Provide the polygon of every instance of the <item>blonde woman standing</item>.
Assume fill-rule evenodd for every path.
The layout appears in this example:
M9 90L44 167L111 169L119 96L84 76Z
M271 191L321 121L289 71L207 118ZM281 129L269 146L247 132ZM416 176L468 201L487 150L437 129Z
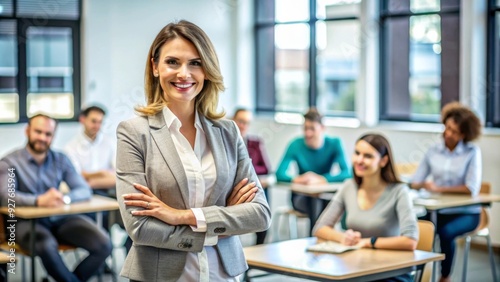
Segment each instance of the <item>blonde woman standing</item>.
M117 169L117 187L120 209L126 229L133 242L121 274L133 281L237 281L237 276L245 271L247 267L238 235L266 230L270 224L270 210L243 141L234 122L221 119L223 113L217 112L218 95L224 88L215 49L206 34L195 24L183 20L176 23L170 23L161 30L151 45L146 64L145 85L148 105L136 109L142 116L121 123L118 128Z

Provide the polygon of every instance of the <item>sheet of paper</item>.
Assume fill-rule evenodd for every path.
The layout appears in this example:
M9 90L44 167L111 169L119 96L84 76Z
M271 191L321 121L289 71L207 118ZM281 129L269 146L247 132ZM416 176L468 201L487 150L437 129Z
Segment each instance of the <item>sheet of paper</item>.
M307 185L292 183L291 186L291 190L296 192L309 193L313 194L315 193L336 192L339 188L343 187L341 183L315 184L316 185Z
M339 243L331 241L325 241L327 242L323 242L307 247L307 251L319 252L334 253L342 253L347 251L359 249L361 247L357 245L353 246L351 246L343 245Z

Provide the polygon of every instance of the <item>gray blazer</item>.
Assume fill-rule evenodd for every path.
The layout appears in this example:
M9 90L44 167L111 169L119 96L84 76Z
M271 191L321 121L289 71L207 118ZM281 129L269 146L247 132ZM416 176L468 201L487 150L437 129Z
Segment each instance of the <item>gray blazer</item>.
M234 122L227 120L210 120L200 114L200 119L215 160L217 177L213 193L209 197L206 207L202 208L207 224L207 232L193 232L190 226L172 226L153 217L143 217L133 216L129 213L138 207L126 207L123 202L122 194L138 192L131 184L138 183L149 187L157 197L171 207L179 209L188 209L188 189L186 176L182 163L176 150L162 112L150 117L137 117L120 123L117 130L118 145L117 150L117 191L120 210L127 232L134 242L120 274L133 280L146 281L177 281L184 269L187 252L200 252L203 248L206 235L212 236L220 235L216 248L226 273L231 276L236 276L244 272L247 267L239 237L234 235L263 231L269 228L271 215L270 210L243 141ZM234 186L245 177L257 183L260 188L252 202L226 207L226 201Z

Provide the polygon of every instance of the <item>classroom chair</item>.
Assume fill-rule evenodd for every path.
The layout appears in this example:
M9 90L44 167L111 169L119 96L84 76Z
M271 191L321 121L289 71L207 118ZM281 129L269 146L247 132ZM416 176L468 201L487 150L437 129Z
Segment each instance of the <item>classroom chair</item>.
M419 238L416 249L423 251L432 252L434 243L435 233L435 227L433 223L429 221L423 220L418 220ZM428 282L431 280L431 276L433 263L431 262L418 266L415 275L415 281Z
M467 277L467 272L468 258L470 249L470 245L472 237L482 237L486 239L489 255L492 273L494 282L497 282L498 280L496 273L496 267L494 259L494 254L491 242L490 234L488 226L489 224L489 212L490 208L483 206L481 210L480 221L478 225L475 230L466 234L461 237L465 239L464 254L464 263L462 269L462 281L466 281ZM491 184L486 182L482 182L480 193L485 194L489 194L491 189Z
M298 238L298 228L297 224L299 219L309 219L308 215L299 212L291 208L284 206L277 208L272 217L272 223L271 227L272 237L272 242L279 242L277 241L296 239ZM281 222L284 218L288 224L287 228L288 232L288 238L280 238L280 230ZM251 279L266 276L270 274L268 273L250 276L248 269L242 277L241 281L251 281Z
M399 177L404 181L409 182L411 178L416 171L418 167L418 163L396 163L395 165L395 169Z
M31 257L30 256L29 252L23 249L17 243L13 246L9 246L8 244L6 230L4 224L4 215L0 213L0 249L9 252L11 248L15 248L16 254L22 255L22 271L21 269L22 277L22 281L26 281L26 273L25 269L26 265L25 256ZM73 251L77 260L79 260L77 250L78 249L74 246L63 244L59 244L58 248L60 252ZM47 278L44 279L48 280ZM31 258L34 259L36 258Z
M10 261L10 258L7 253L3 252L0 252L0 281L7 281L7 265ZM15 258L14 259L15 261Z
M288 238L284 239L298 239L298 229L297 224L299 219L308 219L308 215L297 211L291 208L287 207L279 207L274 213L273 217L272 226L273 242L281 241L280 232L281 221L285 220L288 224Z

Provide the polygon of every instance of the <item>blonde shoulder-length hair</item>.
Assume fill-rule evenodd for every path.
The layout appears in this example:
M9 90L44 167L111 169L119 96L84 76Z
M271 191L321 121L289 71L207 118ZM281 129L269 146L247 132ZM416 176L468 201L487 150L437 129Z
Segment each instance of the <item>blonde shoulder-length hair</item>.
M176 38L182 38L191 42L197 50L201 60L203 70L205 74L205 79L203 88L199 94L195 97L195 106L198 112L204 115L210 119L221 119L226 113L217 111L219 96L220 92L225 90L219 64L219 61L214 46L204 31L196 25L186 20L180 20L182 21L169 23L158 34L154 40L149 50L146 62L145 73L145 93L148 105L135 107L136 112L141 115L150 116L154 115L161 111L168 103L163 94L159 79L153 75L153 69L151 59L158 65L162 46L169 41Z

